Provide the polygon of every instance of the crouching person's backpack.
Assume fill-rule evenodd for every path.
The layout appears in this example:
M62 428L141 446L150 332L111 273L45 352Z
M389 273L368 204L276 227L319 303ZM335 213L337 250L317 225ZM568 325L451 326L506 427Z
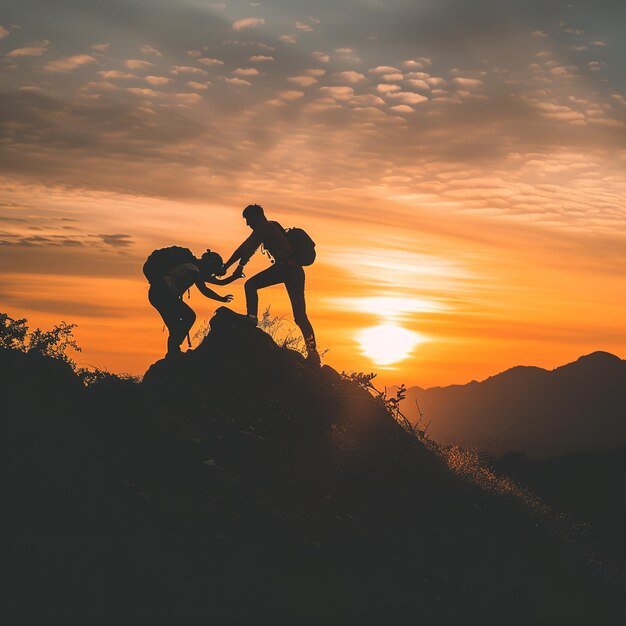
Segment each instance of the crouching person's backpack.
M155 250L148 257L143 266L143 272L150 284L156 283L162 280L165 275L173 269L186 263L198 263L192 252L188 249L177 246L171 246L171 247Z
M309 235L302 228L290 228L286 230L286 235L293 248L296 262L302 266L310 266L315 260L316 256L315 243Z

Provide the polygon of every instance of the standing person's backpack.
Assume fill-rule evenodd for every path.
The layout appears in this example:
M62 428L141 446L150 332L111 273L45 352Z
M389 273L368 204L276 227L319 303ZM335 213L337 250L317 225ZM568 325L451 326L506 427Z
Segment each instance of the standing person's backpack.
M302 266L310 266L316 259L315 243L309 235L301 228L290 228L285 231L287 239L291 244L293 248L296 262Z
M163 279L166 274L174 268L186 263L198 263L192 252L188 249L177 246L171 246L171 247L155 250L148 257L143 267L143 272L149 282L153 284Z

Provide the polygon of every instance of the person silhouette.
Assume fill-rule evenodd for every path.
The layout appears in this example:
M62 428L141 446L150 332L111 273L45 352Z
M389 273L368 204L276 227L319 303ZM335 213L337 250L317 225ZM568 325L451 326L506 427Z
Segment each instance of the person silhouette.
M189 338L189 332L196 319L196 315L192 308L183 301L183 293L195 285L205 297L226 303L232 301L234 295L221 296L205 285L207 283L226 285L240 277L234 273L229 278L221 279L216 277L222 274L223 261L219 254L207 250L200 259L196 258L188 251L189 259L161 272L157 270L150 278L150 286L148 296L149 302L160 314L169 332L166 357L170 358L182 353L180 347L185 337Z
M273 259L273 265L246 280L244 287L248 320L256 325L258 318L258 290L277 284L284 284L291 302L295 322L302 332L307 352L307 361L320 365L320 357L317 349L314 331L306 312L305 291L305 273L303 267L296 261L294 250L286 235L284 228L278 222L268 220L261 205L253 204L246 207L243 212L243 217L253 232L233 253L224 265L222 273L226 272L235 261L239 261L238 267L232 276L243 276L243 269L257 249L262 245Z

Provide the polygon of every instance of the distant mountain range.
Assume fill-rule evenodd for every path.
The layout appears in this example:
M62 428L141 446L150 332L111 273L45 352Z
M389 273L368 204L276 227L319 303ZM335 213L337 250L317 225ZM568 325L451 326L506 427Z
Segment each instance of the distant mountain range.
M626 443L626 361L608 352L595 352L551 371L536 367L517 366L480 382L424 389L417 387L409 388L402 410L414 421L418 416L416 399L424 415L424 421L430 424L428 432L437 442L477 448L499 455L509 451L519 451L538 458L577 452L609 449Z

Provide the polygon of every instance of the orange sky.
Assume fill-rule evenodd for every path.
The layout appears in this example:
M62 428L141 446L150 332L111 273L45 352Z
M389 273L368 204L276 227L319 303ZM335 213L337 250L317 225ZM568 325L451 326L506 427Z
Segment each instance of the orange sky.
M362 22L340 29L355 2L321 3L316 17L270 2L203 6L187 0L173 14L166 4L144 5L152 20L139 19L140 0L121 4L129 13L101 19L106 7L86 1L71 26L46 23L47 5L32 1L0 23L0 47L5 71L2 78L0 237L0 309L44 328L62 320L77 323L81 364L140 374L165 351L159 316L148 306L141 266L151 249L173 244L187 245L199 255L207 246L227 256L248 233L240 211L251 202L263 203L270 218L306 228L318 243L318 260L307 272L307 304L326 362L340 370L378 371L381 384L441 385L483 378L519 363L553 367L599 349L626 356L626 181L626 105L621 51L609 25L582 13L557 15L551 10L492 12L488 31L478 9L465 21L462 40L451 36L459 26L457 14L411 13L410 3L399 2L394 16L360 4ZM408 357L385 368L363 353L358 338L364 329L389 323L417 333L420 340ZM276 287L261 292L261 305L280 315L290 315L284 289ZM194 292L190 303L203 321L220 305ZM242 283L218 291L235 293L234 309L245 310ZM248 266L248 276L268 263L259 253ZM179 20L179 29L159 30L169 20Z

